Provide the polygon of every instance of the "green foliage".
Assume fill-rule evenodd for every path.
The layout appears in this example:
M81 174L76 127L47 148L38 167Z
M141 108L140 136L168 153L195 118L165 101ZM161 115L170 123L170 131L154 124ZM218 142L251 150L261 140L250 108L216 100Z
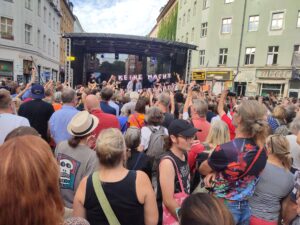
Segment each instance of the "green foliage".
M168 17L163 19L162 20L159 26L158 34L158 38L164 39L167 40L175 41L176 39L177 20L178 10L178 4L177 2L174 8Z
M105 61L101 64L100 68L100 72L102 73L113 74L124 74L125 72L125 62L121 61L115 61L112 63Z

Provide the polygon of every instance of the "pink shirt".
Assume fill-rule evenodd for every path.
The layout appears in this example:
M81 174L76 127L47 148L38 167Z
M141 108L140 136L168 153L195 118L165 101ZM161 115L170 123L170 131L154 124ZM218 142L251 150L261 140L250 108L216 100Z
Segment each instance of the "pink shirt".
M200 129L202 131L197 132L196 135L199 141L201 142L205 142L206 138L208 135L210 128L211 125L210 124L206 119L207 118L200 118L196 119L192 119L193 124L196 129Z

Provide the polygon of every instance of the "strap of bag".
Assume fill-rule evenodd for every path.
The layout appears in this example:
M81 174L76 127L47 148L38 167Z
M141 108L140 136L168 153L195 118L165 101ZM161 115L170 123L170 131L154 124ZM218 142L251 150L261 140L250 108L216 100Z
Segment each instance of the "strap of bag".
M139 162L141 158L143 153L141 153L143 152L139 153L139 155L134 166L133 166L132 170L136 170L135 169L138 164L138 162Z
M264 148L262 146L257 153L255 157L251 163L248 167L246 171L241 175L237 178L235 179L237 180L243 178L246 174L247 176L247 174L252 168L259 157Z
M142 129L142 127L139 122L137 116L137 114L134 114L133 116L135 119L140 129L141 127Z
M92 176L92 179L94 188L97 198L104 213L109 223L110 224L117 225L121 225L112 209L110 204L104 192L103 188L99 179L99 174L98 172L94 172Z
M180 184L181 192L185 192L184 189L181 177L179 171L179 170L175 161L172 157L168 156L166 156L161 159L164 160L162 159L167 159L171 160L176 170L176 173Z

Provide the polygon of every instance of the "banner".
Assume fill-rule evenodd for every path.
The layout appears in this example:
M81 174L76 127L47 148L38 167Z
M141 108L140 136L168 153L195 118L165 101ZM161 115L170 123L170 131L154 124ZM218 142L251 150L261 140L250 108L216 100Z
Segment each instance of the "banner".
M141 74L137 74L139 75L116 75L117 79L120 81L128 81L132 79L137 79L141 80L143 79L143 75ZM164 80L169 79L171 78L171 74L169 73L165 73L167 74L153 74L147 75L148 80L156 80L154 79L159 80L157 79Z

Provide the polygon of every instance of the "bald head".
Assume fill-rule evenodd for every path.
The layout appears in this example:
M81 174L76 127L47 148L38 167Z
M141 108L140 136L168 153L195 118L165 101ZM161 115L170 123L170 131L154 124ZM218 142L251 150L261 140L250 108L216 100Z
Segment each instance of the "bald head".
M85 104L86 110L90 111L94 109L100 109L100 103L97 97L98 96L93 95L89 95L86 97Z

